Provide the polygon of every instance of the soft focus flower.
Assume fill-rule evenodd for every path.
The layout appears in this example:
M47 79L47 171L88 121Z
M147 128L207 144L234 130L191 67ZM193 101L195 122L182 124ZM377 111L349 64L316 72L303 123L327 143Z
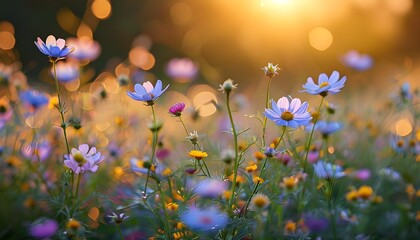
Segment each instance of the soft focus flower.
M225 149L221 151L220 156L220 157L224 163L225 162L226 164L230 164L235 158L235 153L233 149L229 148L227 149Z
M237 85L239 84L233 84L233 80L231 79L227 79L223 84L219 85L220 88L218 89L224 93L230 93L233 89L237 88Z
M51 145L48 140L43 140L45 141L42 141L37 144L33 143L27 144L22 147L22 154L33 161L44 161L49 157L51 150Z
M324 138L325 137L326 137L333 133L334 133L342 129L343 125L341 122L337 122L333 121L329 122L325 121L318 121L315 123L315 127L314 130L320 132ZM310 132L312 130L313 124L306 126L306 131Z
M167 75L175 80L175 81L183 83L193 81L197 75L198 71L198 66L191 59L187 58L174 58L169 61L167 65L166 70Z
M372 67L373 63L373 61L372 57L366 54L361 54L357 51L355 50L351 50L342 56L341 60L343 64L355 70L359 71L363 71L368 69Z
M312 118L307 110L308 109L308 105L307 101L302 104L300 99L296 98L292 99L290 103L288 97L281 97L276 104L276 102L272 100L272 109L265 109L264 115L268 118L273 121L279 126L284 126L293 128L297 128L299 126L303 126L308 125Z
M29 234L33 237L34 237L38 239L46 239L51 237L55 235L57 231L59 226L57 222L55 220L46 218L41 218L32 223L29 228Z
M90 38L91 37L81 36L83 37L75 38L68 38L67 41L68 46L73 47L74 47L75 50L69 54L69 57L81 61L91 61L96 59L99 55L101 51L101 47L100 47L99 43Z
M155 170L156 166L152 164L151 163L147 157L146 156L144 160L142 160L135 158L131 158L130 160L130 164L133 171L138 172L145 174L147 174L150 168L150 171L155 172Z
M257 193L251 198L250 209L257 211L258 210L262 210L267 208L270 204L270 199L265 195L261 193Z
M318 217L309 215L305 216L304 217L304 222L305 226L309 229L310 232L318 232L323 231L328 228L329 222L326 218L322 217Z
M20 93L20 97L23 102L30 107L31 107L31 110L36 110L44 105L48 104L49 101L47 97L43 94L37 91L33 90L26 90L28 91L23 91Z
M70 48L66 45L66 41L65 40L60 38L56 40L56 39L53 35L49 35L47 38L45 43L38 37L36 42L34 42L35 44L42 53L47 56L51 58L52 61L56 61L65 58L68 54L74 50L74 48Z
M369 199L372 195L373 193L373 189L369 186L364 185L362 186L357 190L357 194L358 198L362 198L361 199L365 200Z
M193 230L206 232L210 233L211 232L216 232L220 229L225 227L229 221L229 217L226 213L222 212L216 208L212 207L205 209L199 209L195 207L189 207L186 211L182 212L180 216L180 220L188 227Z
M353 176L358 179L364 181L369 179L371 175L371 173L369 169L362 169L352 172L352 176Z
M199 196L209 198L215 198L221 196L224 191L227 190L228 186L228 182L220 180L214 179L206 179L198 183L194 190L195 193Z
M346 78L345 76L340 79L339 73L337 71L333 71L333 72L329 78L325 73L320 74L318 78L318 85L316 85L311 77L308 78L306 83L303 86L304 89L303 92L307 92L310 94L314 95L318 95L318 94L324 97L328 94L336 94L341 91L341 90L344 86L345 81L346 83Z
M275 65L272 63L268 63L267 66L263 67L262 69L267 77L272 78L277 75L278 75L278 70L282 70L277 66L279 65Z
M75 80L79 77L79 67L77 63L66 61L68 62L58 62L56 65L56 70L57 80L63 83L66 83ZM54 76L54 71L52 67L51 71L51 75Z
M185 107L185 103L175 103L174 105L169 108L169 113L170 113L174 116L178 117L182 115L181 114Z
M297 185L299 181L299 179L298 178L294 176L289 176L291 177L284 177L282 183L280 185L288 190L294 190Z
M147 103L147 105L153 105L155 100L159 98L163 92L165 92L169 86L169 85L164 89L162 91L162 84L161 80L157 80L156 86L154 86L148 81L142 84L135 84L134 88L134 92L127 91L127 95L133 99L138 101L142 101Z
M297 225L294 221L290 220L288 220L285 225L284 230L285 233L288 234L294 233L296 230Z
M196 159L197 160L201 160L203 158L207 157L208 155L206 152L198 150L192 150L188 153L189 155L190 156Z
M116 214L115 212L112 212L112 215L107 215L108 219L109 218L117 224L119 224L123 222L125 220L129 218L129 216L125 216L125 213Z
M98 169L98 164L103 161L104 157L100 152L97 152L95 147L89 148L89 144L83 144L79 145L78 149L74 148L72 149L70 154L65 154L65 158L64 162L67 167L73 170L74 173L77 174L82 173L86 171L96 172Z
M345 174L342 169L342 167L338 165L334 165L330 163L327 163L323 161L319 161L313 165L314 167L315 174L320 178L328 179L335 178L339 178L344 176Z
M12 118L13 112L12 107L11 109L9 101L6 97L2 97L1 99L0 97L0 128L1 130L2 126Z
M276 149L272 147L266 147L264 153L264 155L268 158L270 158L276 156L276 154L279 152L277 151L276 150Z
M391 137L390 144L392 148L393 148L395 152L400 153L404 153L408 144L407 145L407 141L403 138L399 136L395 135L392 135Z

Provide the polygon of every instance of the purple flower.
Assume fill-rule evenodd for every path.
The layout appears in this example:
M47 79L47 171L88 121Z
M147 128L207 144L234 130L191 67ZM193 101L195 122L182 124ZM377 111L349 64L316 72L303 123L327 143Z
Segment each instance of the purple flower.
M135 84L134 88L134 92L127 91L127 95L133 99L138 101L142 101L147 103L147 105L153 105L155 100L160 97L161 94L166 91L169 86L169 85L164 89L162 91L162 84L161 80L157 80L156 86L154 86L148 81L142 84Z
M323 161L319 161L313 165L314 167L315 174L320 178L328 179L335 178L339 178L345 176L345 174L341 166L330 164L332 163L327 163Z
M20 93L20 97L23 102L33 108L32 109L32 110L36 110L44 105L48 104L49 101L47 97L43 94L34 90L26 90L28 91L23 91Z
M69 48L66 44L65 40L60 38L56 40L56 39L53 35L49 35L47 38L45 43L38 37L36 42L34 42L35 44L41 52L45 55L49 57L54 61L56 61L65 58L68 54L74 50L74 48Z
M295 128L302 126L308 125L312 118L309 112L307 111L308 107L307 101L302 104L300 99L296 98L292 99L290 103L287 97L281 97L276 104L276 102L272 100L272 109L265 109L264 115L268 118L273 121L279 126L284 126L288 127Z
M49 238L55 235L58 229L58 223L54 220L46 218L41 218L32 223L29 228L29 234L33 237L40 239L44 239Z
M66 154L64 155L65 159L64 162L67 167L73 170L74 173L77 174L82 173L86 171L96 172L98 169L98 165L104 158L99 151L97 152L95 147L89 148L89 144L81 144L78 149L74 148L71 151L70 155Z
M173 115L178 117L182 115L181 114L185 107L185 103L175 103L174 105L169 108L169 113L171 113Z
M325 218L321 217L309 216L305 216L304 219L304 223L306 227L311 231L309 232L319 232L327 229L329 224L329 221Z
M49 157L51 150L51 145L48 140L44 140L37 144L33 143L31 143L26 145L22 147L22 154L33 161L39 161L43 162L44 161Z
M79 67L76 63L72 62L58 62L56 65L56 70L57 80L63 83L65 83L75 80L79 77ZM54 75L53 69L51 69L51 74Z
M219 197L228 187L228 182L220 180L214 179L206 179L197 184L197 185L194 190L194 192L198 195L202 197L213 198Z
M187 210L181 213L180 218L181 221L192 230L207 232L207 233L216 232L220 229L225 227L230 219L227 214L215 208L201 209L197 208L193 206Z
M341 60L343 64L355 70L359 71L363 71L368 69L372 67L373 63L373 61L372 57L366 54L361 54L357 51L355 50L351 50L346 53L346 54L342 56Z
M341 88L343 88L346 81L346 77L345 76L340 79L339 73L337 71L333 71L333 72L329 78L325 73L320 74L318 78L318 85L316 85L311 77L308 78L307 81L303 86L304 89L303 92L307 92L310 94L314 95L318 95L318 94L324 97L328 94L336 94L341 91Z
M198 71L198 67L191 59L185 58L174 58L169 61L166 70L167 75L174 79L175 81L180 82L189 82L193 80L197 75Z

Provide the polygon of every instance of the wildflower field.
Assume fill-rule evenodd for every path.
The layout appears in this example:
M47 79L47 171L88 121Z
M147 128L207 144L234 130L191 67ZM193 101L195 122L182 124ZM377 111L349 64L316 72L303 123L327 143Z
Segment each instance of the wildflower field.
M383 76L384 67L375 72L376 65L372 56L351 49L340 56L329 69L295 73L287 64L281 65L270 59L252 69L243 68L240 72L259 71L258 79L238 79L229 75L207 79L209 69L193 57L180 54L165 63L165 69L155 70L161 74L154 74L154 63L159 61L159 55L148 48L144 38L126 54L128 58L95 72L90 67L105 51L92 35L82 31L67 38L54 33L29 39L15 39L28 42L44 60L37 63L43 69L38 80L28 77L14 47L7 48L6 29L11 23L0 22L0 94L0 239L275 239L420 239L420 96L418 75L408 73L409 81L400 75ZM405 69L417 69L415 60L406 60ZM393 79L379 83L372 79L379 79ZM283 73L294 78L285 80Z

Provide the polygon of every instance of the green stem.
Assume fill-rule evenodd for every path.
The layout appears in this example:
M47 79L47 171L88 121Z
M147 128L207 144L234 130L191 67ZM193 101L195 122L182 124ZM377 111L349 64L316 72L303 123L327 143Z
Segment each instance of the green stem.
M77 201L79 190L79 186L82 173L80 172L78 175L76 188L75 197Z
M269 107L269 92L272 78L269 78L269 80L267 86L266 92L265 107L267 110ZM264 116L263 124L262 135L262 146L265 146L265 134L266 130L267 118L268 117Z
M67 125L64 118L64 111L65 113L64 107L62 103L60 91L56 70L56 61L52 61L56 89L58 101L58 108L61 118L61 127L63 130L64 137L67 151L67 154L70 154L70 150L68 142L67 133L66 131Z
M156 149L157 145L158 131L156 123L157 122L156 119L155 111L153 105L151 105L152 112L153 116L153 130L152 128L153 133L152 150L152 164L154 164L156 159L155 157Z
M226 92L226 101L228 113L232 131L234 143L234 150L235 154L234 163L234 175L232 185L231 196L229 202L228 209L232 209L231 208L233 204L233 200L235 193L237 175L239 166L238 151L238 138L237 133L235 128L235 124L233 118L230 106L230 97L229 99L230 92Z
M168 213L166 209L164 198L165 198L165 195L163 191L159 182L157 184L160 197L159 197L161 202L164 213L164 217L165 217L164 221L165 229L165 233L167 237L167 239L171 239L171 234L169 222L169 217Z
M333 239L337 239L336 224L334 205L334 201L332 200L333 184L333 179L329 179L328 182L329 191L328 192L328 205L331 217L332 229L333 235Z
M183 127L188 137L189 133L189 132L186 126L181 117L180 115L179 118L179 119L182 124Z
M124 238L120 228L119 224L117 224L117 229L119 236L121 240L124 240Z

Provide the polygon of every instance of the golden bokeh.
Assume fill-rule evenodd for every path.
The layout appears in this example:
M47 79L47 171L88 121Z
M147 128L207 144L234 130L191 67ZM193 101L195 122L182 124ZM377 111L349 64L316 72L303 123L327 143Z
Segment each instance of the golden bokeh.
M397 135L405 137L403 136L405 136L409 135L412 131L413 130L412 125L409 120L405 119L401 119L396 122L395 128Z
M15 44L15 38L12 33L11 33L7 31L1 31L0 34L0 48L4 50L9 50L13 48Z
M170 15L173 22L177 25L184 25L191 21L192 15L192 10L190 6L187 3L179 2L173 5L170 10Z
M129 55L129 59L132 64L144 70L150 70L155 64L155 59L153 55L147 50L143 47L138 46L130 50Z
M309 32L309 41L311 46L316 49L320 51L324 51L330 47L333 41L333 36L329 30L325 28L321 27L316 27Z
M99 19L107 19L111 14L111 10L112 10L110 2L107 0L96 0L92 3L91 8L93 15Z

